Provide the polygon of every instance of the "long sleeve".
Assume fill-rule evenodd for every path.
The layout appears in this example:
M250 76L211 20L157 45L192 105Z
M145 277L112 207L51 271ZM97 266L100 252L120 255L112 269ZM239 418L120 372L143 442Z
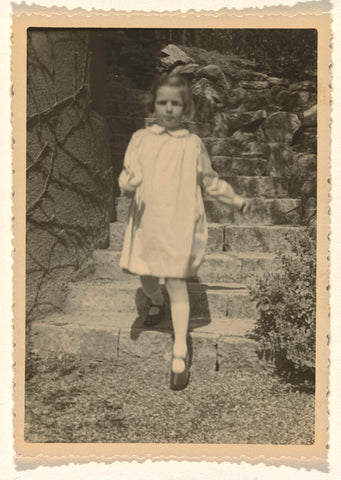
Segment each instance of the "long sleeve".
M142 183L142 173L141 166L140 162L138 158L138 148L140 141L141 136L139 131L133 134L129 143L126 150L124 159L123 168L118 180L120 189L122 193L127 192L134 192L138 186Z
M214 198L223 204L232 205L238 208L241 208L244 202L243 198L235 193L232 187L225 181L219 178L218 174L213 170L207 150L203 142L200 140L198 167L199 184L200 183L207 195Z

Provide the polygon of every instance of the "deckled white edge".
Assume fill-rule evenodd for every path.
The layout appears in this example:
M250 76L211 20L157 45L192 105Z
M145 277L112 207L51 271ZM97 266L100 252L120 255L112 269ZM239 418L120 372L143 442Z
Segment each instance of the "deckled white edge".
M341 138L341 7L339 0L335 0L332 8L334 41L333 50L333 103L332 178L333 182L332 195L331 294L332 315L331 322L331 391L330 398L331 424L330 433L331 437L330 472L298 470L288 467L266 467L262 464L253 466L246 464L218 464L202 462L166 462L154 463L147 461L143 464L129 463L74 465L52 467L39 467L34 470L15 470L12 445L11 391L12 371L11 340L11 236L11 196L10 99L10 22L11 4L10 0L0 0L0 89L1 93L0 114L1 135L0 148L0 244L0 280L1 335L0 346L0 471L2 477L10 480L61 479L66 480L78 478L85 480L96 478L108 479L176 479L180 478L193 479L281 480L302 479L339 479L341 472L341 457L336 450L341 444L341 407L337 399L341 397L341 296L339 292L341 285ZM123 1L111 0L82 1L78 0L41 0L37 2L26 1L26 5L55 6L73 8L81 7L88 10L95 8L106 10L113 8L117 9L154 11L175 10L187 11L194 8L198 10L218 10L225 7L234 8L264 7L281 5L292 6L298 3L293 0L280 1L272 0L172 0L171 4L166 0L127 0ZM325 6L329 10L329 2L309 1L301 3L305 6L310 4L313 11L314 3Z
M80 7L89 11L94 8L107 10L114 9L129 11L133 10L158 11L170 10L174 11L178 10L185 12L194 8L198 11L203 10L218 10L224 8L232 8L241 9L256 7L288 6L292 6L301 4L311 4L312 9L314 4L325 5L328 11L331 3L327 0L312 0L309 2L298 2L295 0L213 0L210 1L206 0L173 0L169 2L165 0L126 0L122 1L114 0L87 0L83 1L79 0L42 0L32 1L26 0L25 5L57 6L62 7L75 8ZM20 4L20 1L14 1L15 4Z

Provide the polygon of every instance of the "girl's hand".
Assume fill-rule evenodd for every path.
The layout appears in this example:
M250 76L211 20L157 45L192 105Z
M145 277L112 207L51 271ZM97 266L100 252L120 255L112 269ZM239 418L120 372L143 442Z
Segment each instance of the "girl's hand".
M245 215L249 213L251 209L252 203L250 200L244 200L242 204L240 209L240 213L243 215Z

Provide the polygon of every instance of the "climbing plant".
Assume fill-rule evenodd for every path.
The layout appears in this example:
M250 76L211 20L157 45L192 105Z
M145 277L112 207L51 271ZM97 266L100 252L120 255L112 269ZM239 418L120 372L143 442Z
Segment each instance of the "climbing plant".
M110 166L107 162L109 155L105 150L105 126L100 117L91 110L91 101L88 84L90 60L89 36L86 32L65 30L29 30L27 38L27 145L26 169L27 173L26 252L26 293L28 318L59 306L62 301L66 284L72 274L83 267L95 246L106 242L108 218L107 212L110 193Z

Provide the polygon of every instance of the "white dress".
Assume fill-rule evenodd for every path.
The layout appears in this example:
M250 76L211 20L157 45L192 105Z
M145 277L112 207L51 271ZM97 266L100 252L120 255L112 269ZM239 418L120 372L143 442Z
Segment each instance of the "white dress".
M243 199L235 194L231 186L219 178L213 169L206 149L200 138L186 129L171 131L155 124L133 134L125 154L124 166L119 178L119 185L122 192L135 192L134 198L131 204L120 263L121 268L136 274L163 277L187 278L196 275L205 253L207 237L206 219L201 188L210 196L228 205L242 206Z

